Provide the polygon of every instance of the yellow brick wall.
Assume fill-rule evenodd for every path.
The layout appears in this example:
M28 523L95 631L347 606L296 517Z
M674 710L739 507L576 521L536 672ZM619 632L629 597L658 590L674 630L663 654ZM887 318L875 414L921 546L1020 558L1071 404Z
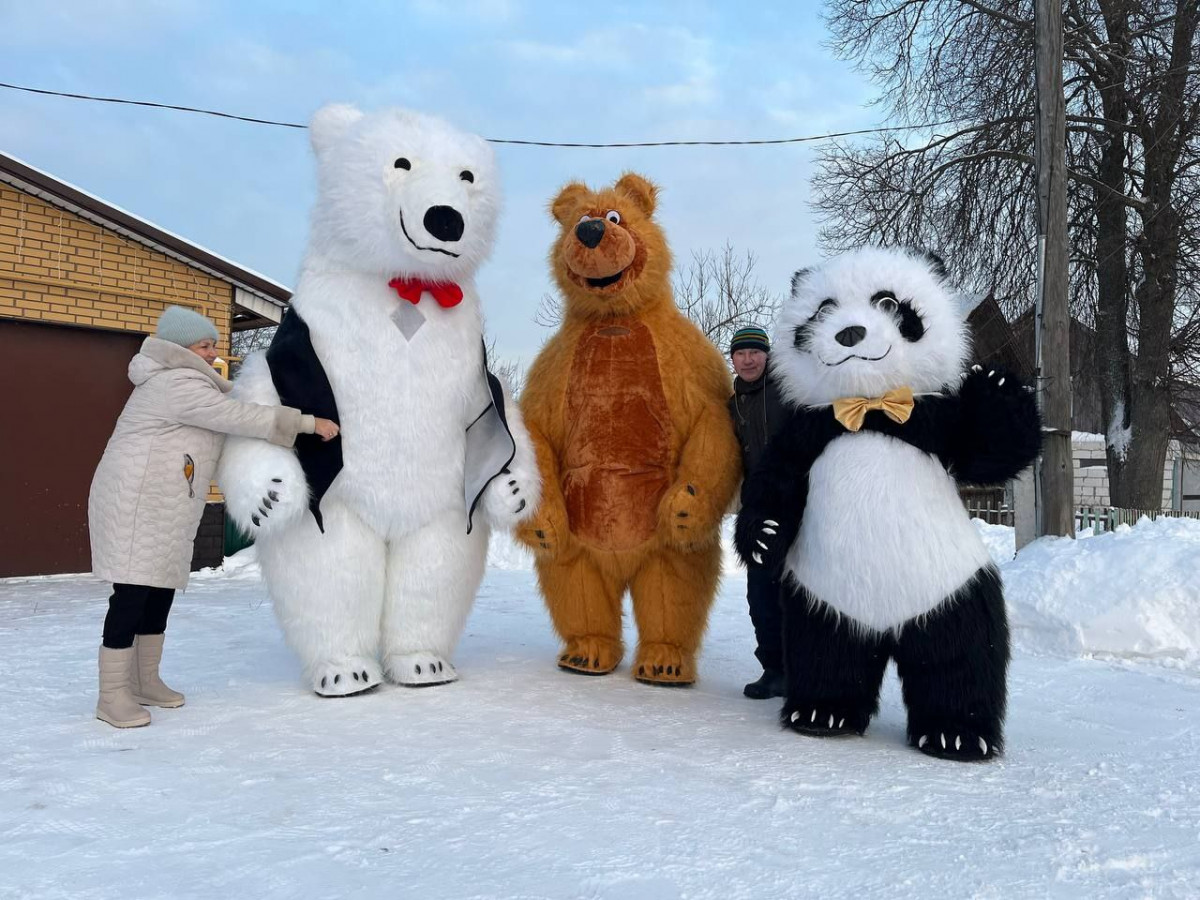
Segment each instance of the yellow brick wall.
M163 309L174 303L205 314L219 329L221 355L228 355L233 289L229 284L12 187L0 183L0 318L14 318L149 333Z
M152 334L157 317L169 305L180 305L201 312L214 322L220 335L219 353L228 356L233 288L225 282L5 184L0 184L0 318L13 318ZM223 499L214 484L207 495L210 503Z

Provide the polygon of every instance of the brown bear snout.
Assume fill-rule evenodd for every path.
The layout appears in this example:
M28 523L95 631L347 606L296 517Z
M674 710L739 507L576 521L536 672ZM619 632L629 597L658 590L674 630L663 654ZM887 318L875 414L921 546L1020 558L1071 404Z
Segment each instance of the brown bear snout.
M636 244L631 234L621 225L609 223L601 218L586 218L573 228L574 239L567 238L561 246L562 258L568 268L582 283L608 279L621 273L633 263L636 253Z
M581 221L576 227L575 231L577 239L589 249L595 249L603 239L605 230L605 220L596 218L591 218Z

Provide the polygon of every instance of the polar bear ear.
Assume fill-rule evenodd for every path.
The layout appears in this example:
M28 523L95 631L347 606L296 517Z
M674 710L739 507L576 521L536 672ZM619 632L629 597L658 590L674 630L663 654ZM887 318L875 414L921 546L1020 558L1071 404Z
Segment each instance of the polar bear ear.
M314 150L319 157L344 134L346 130L363 116L362 112L348 104L329 104L319 109L314 115L310 123L310 139Z
M586 185L579 182L571 182L563 188L550 205L550 211L554 219L562 225L567 225L579 201L591 192Z
M654 184L637 174L631 172L623 175L615 186L616 190L629 196L637 205L647 217L652 216L656 208L658 190Z

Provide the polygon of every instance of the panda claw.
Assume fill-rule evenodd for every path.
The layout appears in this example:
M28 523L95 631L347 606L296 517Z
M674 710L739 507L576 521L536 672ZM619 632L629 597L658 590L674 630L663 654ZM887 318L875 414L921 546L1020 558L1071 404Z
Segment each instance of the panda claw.
M778 533L774 528L764 527L762 530L764 534L769 535L774 535Z
M981 752L985 757L988 753L988 744L984 738L980 737L978 740Z
M918 745L917 745L919 749L923 749L928 739L928 735L923 735L919 738Z
M800 711L794 711L790 717L790 721L794 723L799 719L800 715Z
M844 717L838 721L838 727L839 729L843 727L844 727L844 723L845 721Z
M940 740L941 746L943 750L947 748L947 744L946 739L944 733L940 733Z
M757 540L756 539L756 544L761 548L764 550L768 549L767 545L761 541Z
M773 520L767 519L763 521L765 525L773 527L778 527L779 523Z
M760 554L755 551L752 555L752 559L759 565L763 564L762 558Z
M810 721L810 723L815 723L815 721L817 713L816 709L814 709L811 716Z
M955 750L960 751L962 746L961 737L960 735L955 737Z
M827 728L832 729L834 725L834 714L830 714Z

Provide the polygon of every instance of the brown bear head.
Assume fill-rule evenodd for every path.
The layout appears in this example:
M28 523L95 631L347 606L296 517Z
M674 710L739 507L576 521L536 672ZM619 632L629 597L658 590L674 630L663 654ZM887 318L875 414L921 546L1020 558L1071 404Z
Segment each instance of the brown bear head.
M657 187L637 174L626 173L611 187L596 192L576 181L565 186L549 207L552 215L562 229L550 252L550 264L565 301L566 314L589 318L618 316L641 312L654 305L671 302L669 277L671 258L664 234L652 217L656 205Z

